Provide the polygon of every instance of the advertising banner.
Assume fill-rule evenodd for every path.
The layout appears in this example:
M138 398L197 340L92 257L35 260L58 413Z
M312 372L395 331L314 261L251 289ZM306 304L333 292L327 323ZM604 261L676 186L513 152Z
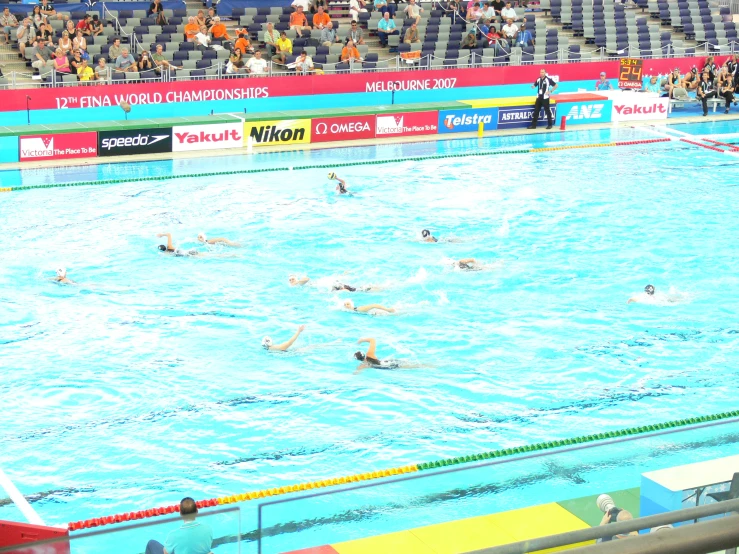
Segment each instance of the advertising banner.
M243 124L239 122L234 123L211 124L203 125L177 126L172 129L172 152L240 148L244 146Z
M493 130L497 129L498 123L498 108L476 108L478 109L444 110L439 112L438 127L440 134L450 133L469 132L477 131L481 122L485 130Z
M311 119L295 119L293 120L278 120L251 122L245 122L244 127L244 131L245 141L251 138L254 146L296 144L311 143Z
M612 101L608 100L597 101L557 103L560 118L565 116L567 125L576 125L594 123L607 123L611 121Z
M656 120L667 119L669 100L668 98L660 98L657 95L613 92L606 95L613 101L612 120L619 121Z
M498 129L525 128L532 124L533 120L534 107L533 106L523 107L499 108L498 117ZM538 125L546 126L547 120L545 110L540 110ZM551 105L551 109L553 117L553 123L557 122L557 105Z
M0 163L14 163L19 161L19 139L15 136L10 136L8 137L0 137ZM0 180L0 187L10 185L4 185Z
M312 120L311 141L315 143L346 140L355 140L371 138L375 138L375 129L376 119L375 115L362 115L358 116L352 116L329 118L320 118Z
M428 111L426 112L411 112L382 115L376 115L376 138L388 136L409 136L431 134L437 134L438 130L438 111Z
M97 156L97 132L82 132L80 133L50 134L22 136L19 139L20 161L56 160L93 157Z
M163 153L172 152L172 128L165 128L161 129L149 129L102 131L98 132L98 154L101 157L140 154Z

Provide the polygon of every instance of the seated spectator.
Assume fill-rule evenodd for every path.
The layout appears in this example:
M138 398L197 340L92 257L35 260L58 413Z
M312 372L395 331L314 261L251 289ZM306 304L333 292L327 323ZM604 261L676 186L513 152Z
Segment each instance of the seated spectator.
M484 8L482 9L483 13L482 17L487 20L495 20L496 12L492 5L492 2L487 1L484 5Z
M365 44L363 36L363 31L356 21L352 21L349 32L345 40L345 41L352 40L355 45L361 45Z
M501 28L501 32L502 36L506 39L508 43L513 44L516 42L516 38L518 31L518 27L514 24L512 19L508 18L506 24Z
M600 72L600 78L595 84L595 90L597 91L610 90L614 90L614 88L606 76L606 72Z
M115 67L118 71L129 72L133 72L137 71L136 61L129 53L128 47L123 47L121 50L121 54L118 56L115 62Z
M461 49L467 49L472 50L477 48L476 30L470 30L463 40L461 45Z
M108 81L110 76L110 67L106 64L106 60L103 56L98 59L98 65L94 68L95 79L98 81Z
M490 25L488 33L486 33L486 37L488 41L489 46L495 48L501 39L501 35L497 31L495 25Z
M203 10L199 9L195 17L195 22L199 28L203 26L209 29L215 22L216 17L213 17L210 23L206 17Z
M108 58L114 63L116 59L120 56L123 48L121 44L121 39L117 37L113 40L113 44L109 48L108 54Z
M41 73L45 73L44 69L52 69L54 64L53 59L53 51L46 43L45 38L39 38L38 41L35 54L35 59L31 65Z
M218 39L231 40L231 38L228 34L226 26L220 21L220 17L216 16L213 21L215 21L210 30L210 31L214 39ZM207 29L204 23L201 27L201 33L203 28Z
M195 17L189 17L187 23L184 28L185 37L187 42L196 42L196 36L200 31L200 25L197 24Z
M165 57L163 51L163 47L161 44L157 44L155 48L155 52L152 56L152 60L155 66L155 71L157 74L161 74L162 70L167 69L175 68L176 69L182 69L182 67L178 67L171 64Z
M203 25L198 32L195 37L195 42L198 49L203 50L208 48L212 39L211 38L205 25Z
M483 13L478 2L475 2L472 6L467 13L467 19L469 22L476 23L482 17Z
M382 47L386 47L388 44L388 37L391 35L397 35L399 32L396 27L394 20L390 19L390 15L389 11L384 12L383 17L378 24L377 34Z
M25 57L25 50L27 46L32 46L36 41L36 34L30 18L25 18L22 23L18 28L16 32L16 39L18 43L21 56Z
M425 10L416 4L416 0L408 0L408 6L403 10L407 18L411 19L415 19L415 23L418 24L421 19L421 13Z
M73 43L68 33L65 29L62 33L62 36L58 43L58 47L62 49L65 55L69 54L73 48Z
M74 48L72 54L69 58L69 64L71 69L71 73L77 74L79 68L82 64L83 58L81 54L81 50L77 48Z
M154 64L152 59L148 51L142 50L137 61L138 70L140 72L154 69Z
M267 27L263 35L262 41L264 42L267 49L267 52L270 57L275 54L277 42L279 39L279 34L276 30L275 32L273 23L267 22Z
M244 68L244 64L243 60L239 60L235 62L229 61L226 66L226 74L235 74L240 72L240 70Z
M72 42L73 42L73 49L78 49L83 56L83 57L87 57L87 44L86 39L83 35L81 30L78 29L75 37Z
M11 33L15 28L20 27L16 17L12 14L7 6L3 9L3 13L0 17L0 27L2 27L3 32L6 44L10 42Z
M326 27L322 29L321 34L320 41L323 46L330 46L335 43L340 42L340 39L334 30L332 21L328 21Z
M83 59L81 65L77 71L79 81L90 81L94 79L95 75L94 71L90 68L87 60Z
M253 48L251 45L249 40L245 34L241 33L236 41L234 45L234 48L239 50L242 54L246 54L248 52L253 52Z
M149 7L147 11L147 17L154 17L161 12L163 12L164 8L160 0L153 0Z
M52 4L46 0L42 0L41 4L39 5L40 9L40 13L44 15L49 19L65 20L69 20L69 16L67 15L56 12Z
M298 7L302 8L304 14L305 13L306 13L310 10L311 4L310 0L294 0L291 4L291 6L296 9L294 10L296 11Z
M41 37L45 39L53 37L53 28L48 22L47 16L43 15L40 10L40 6L36 5L33 9L31 19L35 28L35 33L37 37Z
M208 13L205 17L205 24L207 28L211 28L214 23L214 20L216 16L216 12L214 7L212 7L208 9Z
M306 73L314 71L314 65L310 56L309 57L305 51L303 51L296 61L295 65L296 73Z
M276 48L276 53L273 57L273 61L280 64L284 65L286 62L286 57L288 54L292 54L293 47L292 43L289 38L287 38L286 32L282 31L280 34L280 38L277 43Z
M99 35L103 32L104 26L102 21L97 14L92 16L91 27L91 34L94 38Z
M83 19L78 22L76 26L76 31L80 31L84 35L89 37L92 33L92 27L91 25L92 17L90 14L86 14Z
M71 73L69 61L67 57L61 48L57 48L55 52L54 63L54 69L59 73Z
M318 29L323 29L329 25L330 21L330 17L324 10L323 6L318 6L317 11L313 17L313 28Z
M210 554L213 544L211 528L205 523L196 521L198 510L196 503L191 497L185 497L180 503L180 515L183 520L183 526L169 533L163 545L155 540L149 541L146 547L145 554L190 554Z
M247 71L249 74L262 75L266 75L268 72L268 62L262 57L262 53L260 50L256 50L253 57L248 60L246 64Z
M658 76L654 75L644 80L643 85L643 92L660 93L661 88L657 77Z
M462 11L462 6L455 0L450 0L447 5L446 11L446 15L452 18L453 22L456 23L460 19L464 18Z
M67 30L71 38L76 36L76 27L73 21L69 19L66 23L65 29Z
M342 50L341 57L341 62L347 62L351 63L356 62L361 62L362 59L358 51L353 42L354 41L349 40L346 45Z
M511 7L511 2L507 0L505 7L501 11L501 21L505 21L509 20L515 21L517 20L517 16L514 8Z
M702 79L697 90L697 98L701 101L703 110L703 116L707 116L708 110L707 101L712 98L716 98L718 94L715 89L713 80L710 76L710 72L707 70L702 73Z
M522 47L527 46L531 46L535 44L532 34L526 28L525 18L521 24L516 37L516 44Z
M243 61L243 56L242 51L238 49L234 48L231 52L228 60L234 63L238 61Z
M291 30L296 30L297 36L302 38L302 31L310 31L310 27L304 12L302 6L298 5L295 12L290 15L290 20L289 24Z
M724 64L721 69L718 76L718 96L724 97L725 101L725 113L728 114L730 110L731 103L735 101L733 76L729 72L726 64Z
M351 19L355 22L358 21L359 13L363 12L365 13L368 11L365 7L366 3L365 0L350 0L349 10Z
M419 43L420 41L419 33L417 28L417 24L414 22L406 31L404 38L404 43L408 44Z
M319 7L323 7L324 11L328 10L328 4L327 0L312 0L309 11L313 14L317 13Z
M674 89L681 88L681 84L682 80L679 68L675 68L667 77L666 82L664 89L668 93L668 97L672 99Z
M387 0L375 0L374 5L375 9L379 11L384 16L385 13L389 12L391 17L394 17L397 9L397 7L395 4L389 5Z
M686 72L681 82L681 86L687 90L695 90L698 86L700 82L698 75L698 71L696 67L693 67L690 71Z
M506 7L505 0L491 0L491 4L497 15L501 17L501 22L503 21L502 12L502 10Z

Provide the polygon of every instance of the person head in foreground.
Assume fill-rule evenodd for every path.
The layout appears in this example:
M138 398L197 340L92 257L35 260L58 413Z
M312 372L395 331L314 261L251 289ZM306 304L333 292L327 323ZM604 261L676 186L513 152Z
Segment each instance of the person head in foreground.
M180 514L183 520L182 526L170 532L167 536L164 544L151 539L146 546L145 554L210 554L212 547L212 529L204 522L195 522L198 512L197 504L191 497L184 497L180 503Z
M633 520L633 515L627 510L618 507L610 496L606 494L601 494L596 500L596 505L604 514L602 519L600 525L607 525L612 523L623 522ZM619 534L610 537L606 537L598 540L598 542L606 542L626 538L630 536L634 536L638 534L637 532L629 532L631 533Z
M195 501L190 497L186 497L181 500L180 505L180 515L185 519L191 521L195 519L197 515L198 511L197 505Z

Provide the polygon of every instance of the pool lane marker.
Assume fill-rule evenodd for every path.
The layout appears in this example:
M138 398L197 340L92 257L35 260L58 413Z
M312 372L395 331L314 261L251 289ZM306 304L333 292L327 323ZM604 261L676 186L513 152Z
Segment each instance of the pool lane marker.
M172 175L162 175L134 178L106 179L100 180L11 187L0 188L0 192L13 192L26 190L113 184L152 181L165 181L180 178L192 178L250 174L256 173L346 167L438 159L457 158L464 158L472 156L488 156L518 154L526 154L562 150L592 148L637 145L671 141L669 138L661 138L632 141L601 143L542 148L490 151L481 151L450 154L441 154L380 160L371 160L323 164L252 169Z
M45 525L38 513L32 507L10 479L0 467L0 485L29 523L39 525Z
M739 410L710 415L671 421L650 425L630 428L561 440L557 440L457 457L348 476L286 486L204 500L196 501L198 508L210 507L291 493L336 486L357 482L384 478L405 473L409 473L486 460L559 448L569 446L649 433L704 423L715 422L739 417ZM178 504L169 506L69 523L67 528L71 531L169 514L180 511Z

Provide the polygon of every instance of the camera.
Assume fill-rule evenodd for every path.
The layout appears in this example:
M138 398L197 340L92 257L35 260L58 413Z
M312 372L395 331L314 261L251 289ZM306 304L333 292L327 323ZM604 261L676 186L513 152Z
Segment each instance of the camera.
M604 514L611 511L611 509L616 507L614 501L609 495L605 494L601 494L596 500L596 504L598 507Z

